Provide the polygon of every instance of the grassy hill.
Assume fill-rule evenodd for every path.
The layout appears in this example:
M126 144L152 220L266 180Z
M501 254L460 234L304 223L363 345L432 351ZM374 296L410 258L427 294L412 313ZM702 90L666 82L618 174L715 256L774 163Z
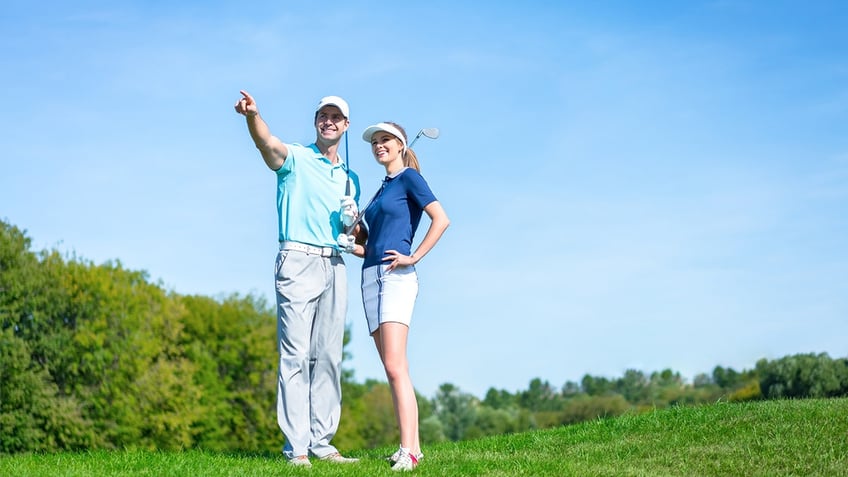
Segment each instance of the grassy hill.
M430 476L720 476L848 476L848 399L768 401L748 403L719 403L707 406L674 408L601 420L561 428L454 443L444 443L424 447L426 457L413 475ZM0 457L0 476L282 476L293 475L334 476L395 475L381 458L393 449L375 449L349 453L363 459L358 465L340 466L316 462L312 469L290 468L278 454L222 454L199 451L172 453L133 451L43 455L16 455Z

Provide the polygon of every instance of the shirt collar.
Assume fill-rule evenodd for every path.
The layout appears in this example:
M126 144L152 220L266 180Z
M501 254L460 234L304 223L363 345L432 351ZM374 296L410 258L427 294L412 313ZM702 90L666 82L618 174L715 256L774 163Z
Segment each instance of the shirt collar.
M340 167L347 172L347 167L345 161L342 160L341 156L337 153L338 162L334 164L325 156L321 152L316 143L312 143L309 147L318 155L320 159L326 162L334 167Z

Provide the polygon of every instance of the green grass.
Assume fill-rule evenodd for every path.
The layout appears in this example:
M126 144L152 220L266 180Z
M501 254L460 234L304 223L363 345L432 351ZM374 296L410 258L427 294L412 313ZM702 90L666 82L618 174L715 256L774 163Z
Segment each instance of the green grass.
M848 399L755 402L751 403L720 403L707 406L674 408L601 420L555 429L455 443L444 443L424 447L426 457L414 474L424 476L569 476L848 476ZM311 469L292 468L277 454L233 454L196 451L174 452L99 452L3 456L0 460L0 476L283 476L294 475L333 476L394 475L382 457L394 450L386 448L349 453L362 459L361 463L345 466L316 462Z

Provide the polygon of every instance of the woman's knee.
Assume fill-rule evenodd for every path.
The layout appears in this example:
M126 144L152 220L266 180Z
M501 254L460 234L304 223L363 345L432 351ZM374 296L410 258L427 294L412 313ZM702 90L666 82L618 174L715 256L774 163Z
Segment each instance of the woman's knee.
M407 364L405 360L386 360L384 363L384 368L387 377L389 381L396 381L408 377L408 369Z

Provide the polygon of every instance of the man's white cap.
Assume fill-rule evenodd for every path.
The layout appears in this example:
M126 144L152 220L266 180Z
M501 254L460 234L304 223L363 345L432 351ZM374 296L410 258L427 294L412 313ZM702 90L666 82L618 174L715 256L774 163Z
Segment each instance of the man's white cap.
M349 107L346 101L340 97L336 96L328 96L321 99L316 109L316 113L325 106L332 105L338 107L341 111L345 118L349 119Z
M372 142L372 138L374 134L380 131L386 132L396 137L401 141L404 151L407 147L406 140L402 132L398 128L391 124L383 122L370 126L363 132L362 136L363 140L370 144Z

